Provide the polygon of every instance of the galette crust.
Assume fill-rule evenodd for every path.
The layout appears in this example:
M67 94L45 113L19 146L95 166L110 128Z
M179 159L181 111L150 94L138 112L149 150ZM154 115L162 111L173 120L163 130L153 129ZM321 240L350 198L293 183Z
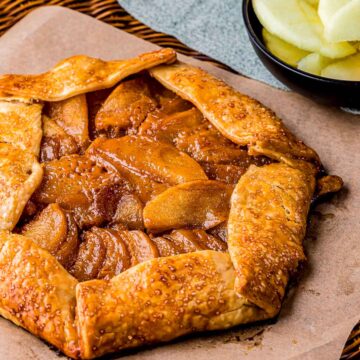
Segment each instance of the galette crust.
M33 154L26 152L6 143L0 143L0 230L12 230L18 221L25 205L33 193L40 184L42 179L43 172L42 168Z
M76 305L75 294L75 289L77 282L58 262L55 258L46 251L42 249L25 236L12 234L0 230L0 315L10 320L34 334L46 340L63 351L67 355L74 358L78 358L78 339L75 324L75 309Z
M305 233L307 216L315 186L314 172L305 172L291 167L286 164L277 163L261 167L251 166L237 184L231 198L231 208L228 223L228 249L237 274L237 279L235 283L235 290L250 301L267 311L270 316L274 316L280 309L281 303L289 277L297 270L298 263L305 260L302 244Z
M41 118L42 104L34 103L30 104L16 101L5 101L0 98L0 143L9 143L36 156L39 156L40 145L42 137L42 125Z
M264 319L268 316L263 310L250 303L242 296L238 296L234 290L235 272L228 254L209 250L162 258L157 258L138 265L115 277L109 281L96 280L80 283L77 287L77 314L82 358L89 359L108 353L141 345L167 341L188 333L208 330L225 329L241 323L246 323Z
M26 129L33 125L34 134L39 134L38 114L42 106L37 101L62 101L51 108L61 111L61 124L55 117L45 123L46 136L60 134L75 138L76 144L86 155L69 155L45 164L45 172L54 167L48 191L42 191L48 183L43 183L32 199L51 209L65 197L85 200L86 205L74 214L84 215L85 209L91 209L92 195L87 198L82 190L87 187L90 195L96 184L101 189L122 184L122 177L134 188L139 200L141 225L154 232L178 228L167 223L174 211L179 213L178 230L172 231L180 235L193 227L207 237L206 230L228 233L228 253L223 252L225 245L218 247L219 251L205 250L173 256L168 248L166 257L154 258L138 264L110 279L79 282L69 274L53 256L28 237L11 233L19 220L25 205L42 181L43 171L37 159L39 142L36 136L25 143L10 125L0 137L0 315L51 343L72 358L91 359L104 354L138 346L167 341L192 332L223 329L236 325L270 318L278 314L289 278L305 258L302 245L310 203L313 196L320 163L317 153L291 134L271 110L200 69L185 64L165 65L175 61L176 53L168 48L122 61L104 61L81 55L64 60L48 72L38 75L4 75L0 77L0 131L2 111L11 113L10 108L23 119ZM145 69L164 86L195 105L199 116L203 116L242 153L267 156L267 162L248 167L233 191L233 186L209 179L198 162L172 145L143 134L123 136L119 139L96 139L88 149L88 130L85 123L85 93L114 86L121 80ZM189 211L196 211L196 200L207 195L203 191L210 184L214 195L207 203L215 202L215 212L185 218L179 208L188 206ZM342 187L341 179L327 178L318 189L319 195ZM64 118L64 112L81 106L75 128L71 117ZM107 220L96 224L80 216L80 223L90 225L112 224ZM105 231L111 234L112 228L87 230L89 238L98 232ZM195 185L197 192L194 200L185 193ZM152 239L165 242L172 240L164 233ZM139 237L146 236L149 242L152 235L137 230ZM109 213L110 201L99 205ZM76 193L67 190L68 182ZM109 107L117 109L120 101ZM175 186L183 192L173 192ZM31 116L23 118L27 110ZM154 164L149 157L157 158ZM178 201L176 210L173 201Z
M277 160L286 160L290 162L294 158L299 158L311 161L319 161L318 156L315 151L308 147L288 131L279 118L269 109L254 99L238 92L225 83L199 68L179 62L170 66L162 65L149 70L151 75L169 89L173 91L183 98L193 103L203 114L223 135L239 145L248 146L250 155L264 154Z
M17 96L26 97L47 101L58 101L66 99L76 95L88 92L111 87L126 77L141 71L163 63L172 63L176 58L176 54L174 50L170 49L164 49L143 54L135 58L127 60L105 61L83 55L74 56L61 61L53 68L49 71L38 75L2 75L0 78L0 91Z

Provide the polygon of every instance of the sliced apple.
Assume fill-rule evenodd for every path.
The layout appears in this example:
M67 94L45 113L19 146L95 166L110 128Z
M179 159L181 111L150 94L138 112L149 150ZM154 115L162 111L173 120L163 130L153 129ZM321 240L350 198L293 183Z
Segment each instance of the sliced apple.
M121 231L118 233L126 245L130 255L131 266L134 266L145 261L158 257L159 253L157 248L154 242L150 239L148 235L141 231L133 230L135 231Z
M143 205L137 195L130 193L124 192L119 201L117 207L117 209L113 217L111 225L118 223L124 225L127 229L134 230L143 230L143 219L142 217Z
M55 255L61 244L65 241L67 233L67 224L65 214L58 204L50 204L33 220L27 224L22 229L22 235L30 238L40 246L48 251L53 255Z
M40 158L41 162L50 161L56 159L58 159L63 156L76 153L78 152L78 147L75 140L72 136L67 134L56 122L52 120L47 116L43 115L42 119L43 125L43 135L41 143L40 152Z
M306 72L316 75L321 75L321 71L327 66L331 63L331 60L317 53L311 53L299 61L298 66L299 69Z
M344 2L345 4L336 11L328 22L324 22L325 28L325 36L327 40L335 42L346 41L356 41L360 40L360 0L353 0L349 1L343 0L342 1L338 0L338 2Z
M146 204L143 213L145 227L152 232L159 232L172 229L189 228L209 229L219 224L227 219L229 211L229 201L233 187L218 181L206 180L201 180L184 183L170 188L165 191Z
M67 213L57 204L51 204L41 211L37 217L22 227L21 233L25 236L30 238L39 245L39 246L48 251L57 258L60 263L66 268L72 265L72 263L75 258L78 245L79 244L77 227L71 215Z
M198 237L196 235L192 230L184 229L175 230L168 234L163 236L170 240L176 247L180 253L186 253L204 250L208 249L203 243L199 241Z
M88 118L88 109L85 95L83 93L82 95L78 95L65 100L48 103L48 111L50 118L56 122L59 126L63 128L66 133L70 135L76 140L77 144L81 149L85 150L89 143Z
M180 254L181 252L171 240L162 236L157 236L159 237L152 237L151 239L156 246L158 250L159 254L160 257L164 257L176 255Z
M320 0L305 0L306 2L315 7L318 5L319 1Z
M149 178L160 183L167 183L173 185L198 179L207 179L207 177L199 164L188 155L176 149L173 145L141 136L125 136L121 138L104 140L99 138L94 141L87 152L92 157L101 156L116 167L125 167L132 172Z
M323 25L325 26L330 23L334 15L345 5L349 3L349 0L319 0L318 11L319 16L322 21Z
M344 80L356 81L360 81L360 54L356 54L345 59L333 63L323 69L321 73L321 76L329 78Z
M270 51L270 52L289 65L296 66L300 59L304 58L308 53L308 52L298 48L291 44L284 41L275 35L268 32L264 27L262 32L264 41L266 46Z
M70 271L70 273L80 281L84 281L98 278L109 280L109 279L130 267L130 255L124 242L115 230L94 227L83 233L83 241L80 246L78 255L76 261Z
M271 33L277 36L281 39L301 49L311 52L318 52L325 56L332 58L338 58L350 55L354 53L356 49L348 43L344 42L340 43L330 43L325 40L323 33L323 26L315 8L304 1L294 0L254 0L253 3L256 14L263 26Z

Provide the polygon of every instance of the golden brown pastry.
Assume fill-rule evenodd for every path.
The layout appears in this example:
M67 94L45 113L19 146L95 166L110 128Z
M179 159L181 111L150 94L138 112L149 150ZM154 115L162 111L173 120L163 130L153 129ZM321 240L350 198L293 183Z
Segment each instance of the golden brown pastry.
M26 237L0 231L0 314L4 317L23 327L34 334L44 339L58 348L70 357L77 358L79 354L78 336L75 321L75 312L76 306L75 289L78 282L62 267L54 257Z
M244 146L249 146L249 155L265 155L278 160L284 160L295 158L300 158L318 162L318 156L315 151L305 145L291 134L273 112L255 100L236 91L220 80L200 69L183 63L178 63L170 66L160 66L150 70L151 75L167 87L185 99L192 102L203 114L223 135L237 144Z
M82 359L90 359L111 352L146 344L168 341L182 335L194 332L229 328L235 325L264 319L269 316L261 309L250 303L242 296L238 296L234 290L235 274L229 255L225 253L210 251L199 252L155 259L138 265L108 281L96 280L80 283L77 287L77 315L79 323Z
M275 114L256 101L238 92L202 70L180 63L170 65L176 56L173 50L164 49L128 60L108 62L83 56L76 56L63 61L50 71L39 75L4 75L0 77L0 131L0 174L0 314L52 344L70 357L88 359L128 348L170 340L192 332L220 329L273 317L279 312L287 284L305 257L302 245L310 203L317 197L341 189L342 179L326 175L317 154L289 132Z
M251 166L236 186L231 199L231 207L228 224L228 242L229 252L237 274L235 285L235 291L265 310L270 316L274 316L279 311L281 303L289 277L295 272L299 263L305 259L302 244L302 240L305 235L307 215L315 187L315 181L314 172L307 173L284 164L272 164L261 167Z
M93 58L83 55L74 56L61 61L51 70L45 73L37 75L4 75L0 76L0 90L6 93L14 95L47 101L60 101L81 94L88 92L111 87L123 79L133 74L160 64L173 62L176 58L176 54L174 50L170 49L164 49L143 54L135 58L127 60L107 61Z
M41 182L43 171L35 156L31 153L26 152L6 143L0 143L0 230L12 230L18 221L27 202Z
M36 156L39 154L41 138L42 138L42 128L41 115L42 105L35 103L26 103L14 101L4 101L0 99L0 143L9 143L20 149L31 153Z

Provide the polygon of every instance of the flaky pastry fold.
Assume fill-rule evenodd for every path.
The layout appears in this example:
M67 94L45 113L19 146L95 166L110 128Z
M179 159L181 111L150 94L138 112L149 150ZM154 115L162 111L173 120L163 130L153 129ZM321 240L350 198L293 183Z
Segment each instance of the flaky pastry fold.
M176 58L176 54L174 50L170 49L164 49L143 54L131 59L126 60L106 61L82 55L73 56L60 62L48 72L36 75L4 75L0 76L0 90L4 93L22 97L27 97L47 101L57 101L66 99L76 95L88 92L111 87L121 80L130 75L163 63L172 63Z
M228 223L228 249L237 274L235 285L235 291L268 312L270 316L275 316L280 309L281 304L290 275L296 271L299 263L305 259L302 244L306 229L306 221L315 186L315 180L314 171L305 172L282 163L277 163L261 167L251 166L237 184L231 198L231 208Z
M9 143L16 147L33 154L38 157L40 149L40 145L42 137L42 122L41 120L42 104L34 103L27 103L19 101L9 101L0 99L0 142Z
M0 143L0 230L12 230L18 221L27 202L42 180L43 171L35 156L32 153L26 152L7 143Z
M223 135L239 145L248 146L250 156L262 154L281 161L291 162L299 158L311 161L319 161L318 156L315 151L307 146L288 131L280 119L270 110L256 100L242 94L220 80L201 69L187 64L179 62L168 66L164 65L156 67L150 70L151 75L166 87L185 99L193 103L203 114Z
M176 60L174 50L164 49L122 61L104 61L80 55L62 61L51 70L39 75L2 75L0 81L0 127L2 103L10 113L13 105L4 102L10 100L27 110L34 111L34 133L38 134L37 112L41 112L37 100L62 102L49 105L53 123L75 138L79 147L84 149L88 146L87 107L85 93L111 87L126 77L146 69L167 88L194 104L221 133L251 155L265 155L275 162L261 167L251 165L233 190L228 185L208 180L200 165L192 158L168 149L172 146L147 138L125 136L120 139L96 139L86 153L91 159L111 164L116 172L125 169L139 182L146 172L167 184L144 211L146 226L155 231L173 230L172 216L174 205L196 211L197 199L208 196L203 191L204 185L211 185L218 196L209 196L216 204L217 212L200 216L205 229L225 223L229 210L229 199L231 195L228 223L228 254L209 250L147 260L108 280L92 280L78 283L52 255L27 237L9 233L16 225L27 202L42 180L42 169L37 160L38 143L22 143L12 129L0 137L0 231L0 245L0 314L54 345L70 357L88 359L132 347L166 341L193 332L228 328L235 325L267 319L278 314L289 278L305 258L302 245L310 203L314 192L317 173L320 162L316 153L291 134L271 110L200 69L181 63L163 66ZM196 216L189 220L179 212L179 228L188 223L199 226ZM325 181L322 187L325 192L342 185L340 181ZM183 157L188 165L190 177L185 177L178 165ZM163 160L154 171L149 154ZM196 184L197 196L185 192ZM74 125L72 114L76 109L80 112ZM155 217L145 216L152 205ZM137 141L135 149L128 146L131 141ZM158 218L165 221L160 228ZM113 158L115 146L117 156Z
M77 331L75 325L75 308L76 304L75 293L75 288L78 282L60 265L56 259L25 236L12 234L0 230L0 314L4 317L34 334L46 340L61 350L70 357L77 358L79 353Z
M192 332L221 329L225 329L241 323L246 323L264 319L269 316L263 310L250 303L243 296L238 296L234 290L235 273L229 254L209 250L161 258L156 258L136 266L115 277L109 281L96 280L80 283L76 288L78 324L82 358L89 359L108 353L147 344L167 341Z

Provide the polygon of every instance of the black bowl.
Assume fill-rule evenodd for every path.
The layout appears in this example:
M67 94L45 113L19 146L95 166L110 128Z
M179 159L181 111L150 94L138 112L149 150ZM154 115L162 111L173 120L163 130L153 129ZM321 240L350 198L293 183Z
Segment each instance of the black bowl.
M330 79L310 74L295 68L287 64L272 54L264 45L262 35L262 27L254 11L251 0L243 0L243 17L250 41L255 51L265 66L274 76L291 89L304 95L320 103L334 106L349 107L355 109L360 109L360 81L350 81Z

